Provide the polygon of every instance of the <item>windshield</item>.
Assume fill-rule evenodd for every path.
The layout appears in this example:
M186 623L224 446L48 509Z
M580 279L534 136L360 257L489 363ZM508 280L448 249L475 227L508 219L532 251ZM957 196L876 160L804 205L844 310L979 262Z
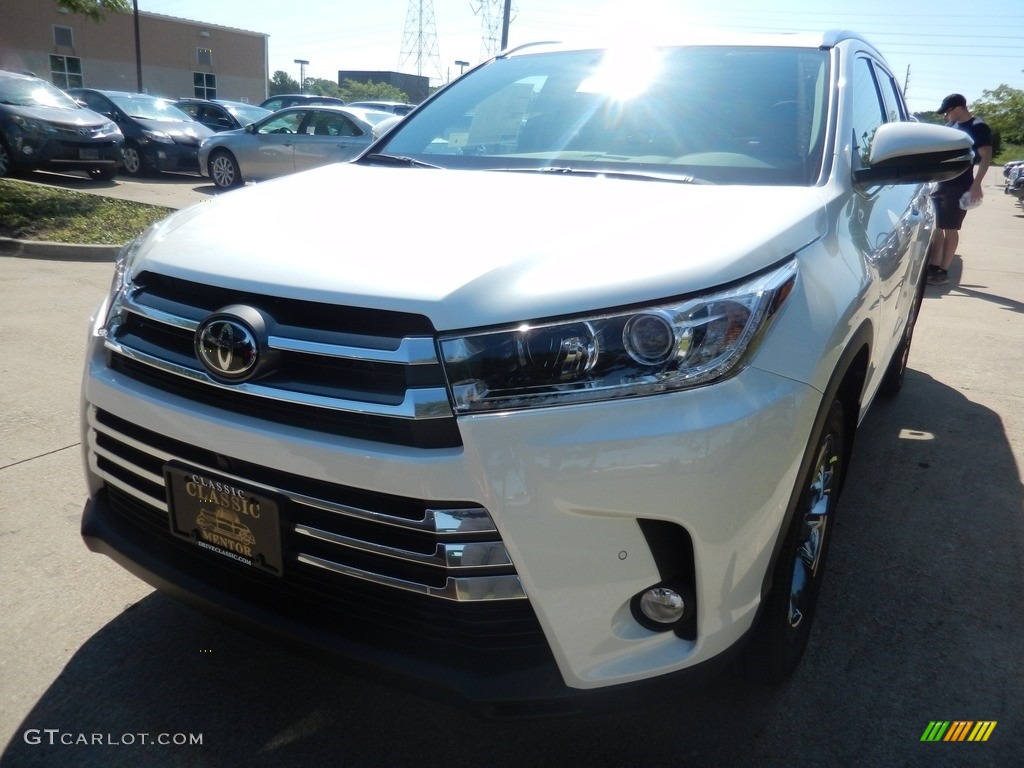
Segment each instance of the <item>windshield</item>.
M32 79L10 78L0 78L0 102L13 105L29 107L47 107L69 109L78 109L79 105L69 96L54 86L40 79Z
M231 114L236 118L242 126L255 122L273 113L269 110L258 107L242 104L233 104L226 107Z
M156 120L182 122L194 122L192 117L177 107L170 101L153 97L139 96L110 96L111 100L130 117Z
M693 177L718 183L813 184L821 166L828 86L828 53L813 48L683 47L619 53L611 50L527 54L500 59L461 78L390 133L387 142L374 148L376 153L404 157L447 168L528 170L554 168L571 171L610 171Z

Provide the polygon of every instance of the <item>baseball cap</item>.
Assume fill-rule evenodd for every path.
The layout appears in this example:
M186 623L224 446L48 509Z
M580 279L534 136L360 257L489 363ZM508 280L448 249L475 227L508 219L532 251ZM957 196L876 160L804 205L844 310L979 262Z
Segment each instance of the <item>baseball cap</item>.
M950 110L957 107L966 107L967 103L965 97L957 93L949 95L943 99L941 105L937 111L938 114L944 114Z

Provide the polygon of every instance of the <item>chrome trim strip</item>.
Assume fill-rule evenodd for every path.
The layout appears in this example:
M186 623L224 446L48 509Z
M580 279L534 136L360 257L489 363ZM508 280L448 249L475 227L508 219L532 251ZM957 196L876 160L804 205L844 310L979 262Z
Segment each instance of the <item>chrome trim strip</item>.
M440 418L452 418L453 414L444 388L414 389L408 390L402 403L398 405L390 405L364 402L299 393L248 383L229 385L218 382L204 372L171 363L115 342L108 337L104 342L105 348L134 361L148 365L164 372L179 376L209 386L276 401L365 415L371 415L413 420L422 420Z
M403 338L397 350L388 350L311 341L272 335L268 339L268 344L271 348L285 351L322 356L410 365L437 365L438 360L432 339L420 337Z
M130 293L123 297L120 305L122 309L150 320L194 333L198 328L201 322L163 311L135 301L134 295Z
M495 600L519 600L527 597L518 576L510 575L500 575L484 577L448 578L444 587L436 587L372 573L307 554L301 554L297 557L299 562L334 572L346 576L425 595L460 602L477 602Z
M152 473L97 445L91 434L89 442L90 450L96 455L101 456L116 465L130 472L141 479L163 488L165 483L163 476Z
M476 542L460 544L438 543L433 554L426 554L373 543L338 534L303 524L296 524L294 530L299 534L350 549L400 560L453 569L483 568L506 569L512 566L511 560L502 542Z
M99 468L95 460L96 456L90 454L90 467L92 471L100 477L108 484L116 487L120 490L151 506L157 508L166 514L169 514L169 508L165 499L156 498L113 476Z

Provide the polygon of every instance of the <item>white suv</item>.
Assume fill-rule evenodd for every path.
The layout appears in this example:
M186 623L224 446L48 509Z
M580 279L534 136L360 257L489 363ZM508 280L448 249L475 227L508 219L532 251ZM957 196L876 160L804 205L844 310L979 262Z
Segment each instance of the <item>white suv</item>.
M629 51L541 44L506 52L443 89L358 159L233 192L175 214L123 249L110 296L95 317L84 383L83 424L89 495L82 528L86 542L159 588L213 613L388 679L395 673L497 712L511 702L570 701L703 675L736 658L756 678L778 682L796 666L808 639L836 508L856 429L875 395L902 386L933 223L928 184L960 173L972 163L971 141L962 131L912 122L897 83L876 49L843 32L811 38L730 39ZM244 540L196 522L224 519L252 533ZM380 232L402 232L405 249L379 249Z

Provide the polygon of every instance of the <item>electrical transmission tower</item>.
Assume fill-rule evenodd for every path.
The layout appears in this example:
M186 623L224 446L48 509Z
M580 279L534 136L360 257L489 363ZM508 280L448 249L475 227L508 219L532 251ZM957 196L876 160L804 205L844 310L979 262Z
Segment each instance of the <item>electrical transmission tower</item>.
M505 0L480 0L477 7L473 8L475 14L480 15L482 28L481 35L481 59L486 60L499 53L502 47L502 36L504 20ZM514 3L511 3L512 14L516 11Z
M399 71L411 61L415 61L416 74L438 80L444 80L441 70L432 0L409 0L406 23L399 64Z

